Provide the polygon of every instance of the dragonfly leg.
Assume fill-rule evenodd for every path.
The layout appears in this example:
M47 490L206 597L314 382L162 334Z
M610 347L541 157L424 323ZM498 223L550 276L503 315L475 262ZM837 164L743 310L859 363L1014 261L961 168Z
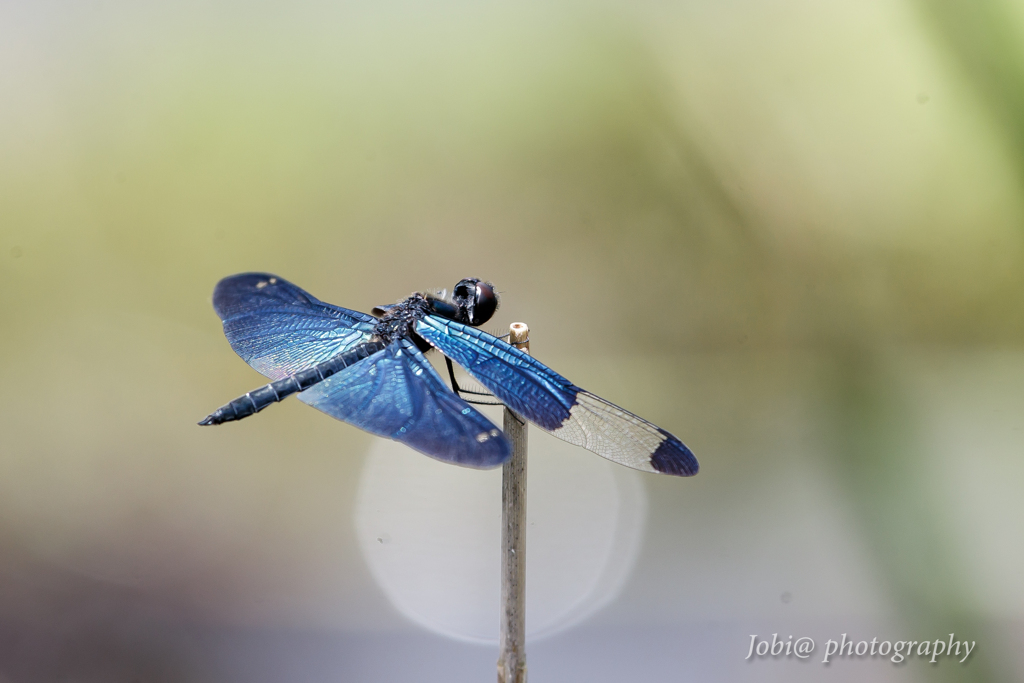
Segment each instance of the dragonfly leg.
M460 389L457 383L455 376L453 364L450 358L445 356L446 363L449 374L451 385L454 392L461 398Z
M492 394L484 392L478 392L464 389L459 386L455 378L454 369L451 359L445 356L446 363L448 370L453 391L461 398L468 403L476 405L505 405L499 402L490 402L473 400L463 397L462 393L483 396L491 396Z

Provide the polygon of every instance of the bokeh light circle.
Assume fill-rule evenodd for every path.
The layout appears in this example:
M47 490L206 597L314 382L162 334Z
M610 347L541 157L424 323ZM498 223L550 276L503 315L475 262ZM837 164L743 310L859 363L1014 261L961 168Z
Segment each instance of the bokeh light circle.
M497 643L500 593L499 566L501 472L472 470L432 460L396 442L380 439L374 444L362 474L355 514L358 542L375 579L393 605L406 617L431 630L456 639L482 643ZM533 429L529 437L527 529L527 637L534 638L552 634L575 624L612 600L626 581L638 553L646 515L646 497L639 474Z

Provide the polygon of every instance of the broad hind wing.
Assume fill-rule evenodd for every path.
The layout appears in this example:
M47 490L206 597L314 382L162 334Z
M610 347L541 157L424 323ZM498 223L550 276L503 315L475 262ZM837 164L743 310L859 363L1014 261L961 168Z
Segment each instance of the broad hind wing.
M409 339L398 339L381 351L298 394L300 400L332 416L375 434L399 441L434 458L469 467L490 468L504 463L511 455L510 444L501 431L485 417L451 391L429 363Z
M282 278L266 273L244 273L225 278L218 283L213 294L214 309L223 322L225 335L234 351L252 367L267 377L277 380L313 366L368 340L371 336L376 319L369 315L324 303Z
M429 314L415 324L417 333L461 366L500 400L523 417L559 438L592 451L613 461L638 470L684 476L695 475L700 467L693 453L675 436L651 423L573 384L528 354L481 330Z

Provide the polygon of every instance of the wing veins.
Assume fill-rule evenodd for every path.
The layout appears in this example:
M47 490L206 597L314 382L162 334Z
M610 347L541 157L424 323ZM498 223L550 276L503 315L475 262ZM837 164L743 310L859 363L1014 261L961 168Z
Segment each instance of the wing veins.
M455 322L428 316L417 322L417 332L448 357L454 360L505 404L554 436L583 447L621 464L646 471L688 475L696 473L698 465L689 450L675 437L640 417L575 385L531 356L484 332Z

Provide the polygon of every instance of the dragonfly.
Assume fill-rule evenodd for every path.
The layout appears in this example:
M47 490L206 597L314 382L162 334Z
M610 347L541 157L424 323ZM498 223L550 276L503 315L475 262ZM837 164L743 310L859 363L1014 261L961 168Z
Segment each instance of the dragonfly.
M451 361L457 363L479 384L517 415L558 438L636 470L688 477L698 472L698 462L691 450L671 433L579 387L516 346L477 328L491 319L499 304L494 285L476 278L463 279L448 293L415 293L397 303L375 307L372 315L324 303L285 279L268 273L242 273L220 280L213 293L213 305L232 349L250 366L273 381L218 408L198 424L211 425L244 419L291 395L333 417L380 436L397 440L431 457L459 465L484 469L501 465L512 456L508 438L462 394L480 394L458 387ZM451 383L450 388L423 354L435 349L445 356Z

